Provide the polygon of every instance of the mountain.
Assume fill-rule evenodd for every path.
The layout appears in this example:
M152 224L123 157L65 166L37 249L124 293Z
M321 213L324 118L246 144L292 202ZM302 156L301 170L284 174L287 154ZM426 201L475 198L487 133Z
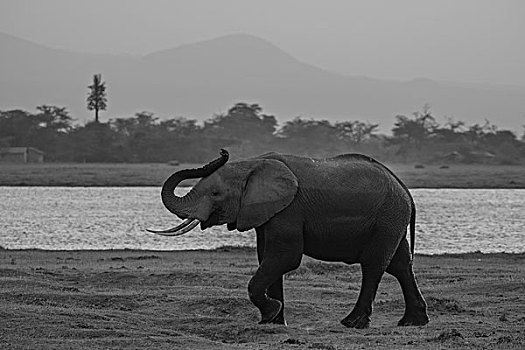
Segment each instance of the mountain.
M142 57L86 54L53 49L0 33L0 109L20 108L30 110L43 103L67 106L75 118L85 121L93 117L85 108L85 100L93 74L101 73L107 85L109 102L108 111L102 114L101 118L129 116L144 109L166 117L182 116L202 120L224 111L237 102L259 103L267 113L275 114L281 122L298 116L309 118L337 120L356 119L379 123L385 133L391 128L395 114L407 114L420 109L426 103L430 103L433 113L441 122L445 116L471 123L483 123L485 118L503 128L509 128L520 133L525 113L525 87L499 86L466 84L418 79L407 81L394 81L348 76L321 69L298 60L276 46L260 38L243 34L231 35L151 53Z

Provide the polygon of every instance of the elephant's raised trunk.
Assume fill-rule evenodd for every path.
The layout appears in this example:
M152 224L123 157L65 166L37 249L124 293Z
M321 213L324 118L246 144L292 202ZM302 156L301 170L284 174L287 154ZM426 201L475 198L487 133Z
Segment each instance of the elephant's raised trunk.
M206 177L210 175L226 163L229 159L229 155L227 151L221 148L220 157L212 161L203 167L195 169L187 169L179 171L173 174L164 182L161 193L162 201L165 206L169 211L182 218L186 218L189 216L187 203L189 202L189 198L188 194L180 198L173 193L178 184L185 179Z

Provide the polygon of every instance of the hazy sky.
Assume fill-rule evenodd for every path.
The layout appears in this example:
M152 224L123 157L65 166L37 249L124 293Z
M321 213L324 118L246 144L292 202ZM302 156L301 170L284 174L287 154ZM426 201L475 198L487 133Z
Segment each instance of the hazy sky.
M319 1L301 0L270 0L260 1L238 0L143 0L0 0L0 31L53 47L93 53L124 53L143 54L183 44L233 33L247 33L267 39L302 61L346 74L405 80L421 77L451 81L525 85L525 0L403 0L361 1L339 0Z

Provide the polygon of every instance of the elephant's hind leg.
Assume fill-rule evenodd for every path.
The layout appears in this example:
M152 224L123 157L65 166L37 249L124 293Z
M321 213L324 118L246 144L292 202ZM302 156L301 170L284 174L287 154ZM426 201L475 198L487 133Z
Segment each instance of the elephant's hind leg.
M360 329L369 327L370 321L370 316L372 312L372 303L375 298L379 283L384 273L384 267L375 266L373 264L361 263L362 275L362 283L360 293L357 301L353 309L348 316L347 316L340 322L345 326L351 328L356 328Z
M368 328L370 321L370 316L372 312L372 304L375 298L379 283L395 252L398 246L404 228L401 224L395 225L396 221L392 220L385 220L384 223L378 222L372 236L373 237L362 252L359 260L361 265L362 275L362 283L360 293L357 301L351 313L341 321L344 326L354 328Z
M412 268L412 263L409 250L409 246L407 240L403 238L391 262L386 271L397 279L401 286L405 302L405 312L403 317L398 323L399 326L417 326L426 325L429 321L427 313L427 305L418 287Z

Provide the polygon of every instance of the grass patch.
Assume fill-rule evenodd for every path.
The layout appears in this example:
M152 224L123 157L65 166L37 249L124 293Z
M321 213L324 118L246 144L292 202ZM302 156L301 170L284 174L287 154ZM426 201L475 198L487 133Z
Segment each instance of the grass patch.
M56 163L30 164L13 164L1 163L0 186L161 186L165 179L174 172L183 169L197 167L201 164L184 164L176 166L165 164L78 164ZM443 168L439 165L427 165L423 168L415 168L413 164L386 164L411 188L525 188L525 165L467 165L463 164L451 165L447 168ZM182 186L191 186L198 180L193 179L182 182Z

